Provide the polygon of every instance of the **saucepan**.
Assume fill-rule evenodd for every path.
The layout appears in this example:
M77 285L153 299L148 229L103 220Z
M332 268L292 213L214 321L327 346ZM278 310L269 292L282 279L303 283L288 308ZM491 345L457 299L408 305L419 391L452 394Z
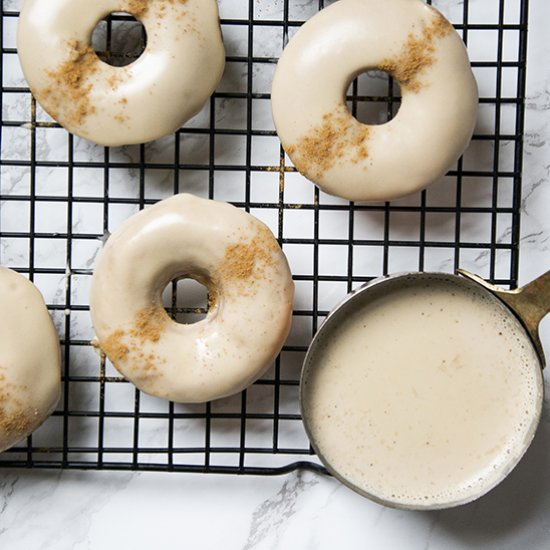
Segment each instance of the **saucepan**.
M542 411L544 354L538 334L539 323L550 310L550 271L523 287L512 291L503 290L470 273L459 270L458 275L439 273L409 273L392 275L367 283L347 296L328 316L313 339L305 359L300 382L301 413L311 444L327 470L351 489L381 504L402 509L441 509L472 502L500 483L518 463L535 435Z

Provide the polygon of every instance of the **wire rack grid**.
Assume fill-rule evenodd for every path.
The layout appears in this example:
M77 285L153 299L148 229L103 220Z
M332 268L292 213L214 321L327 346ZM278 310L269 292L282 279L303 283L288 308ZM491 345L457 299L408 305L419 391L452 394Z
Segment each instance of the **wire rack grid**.
M302 23L331 2L282 0L219 1L228 64L221 83L204 111L174 135L145 145L112 149L99 147L68 134L37 106L24 80L17 59L15 32L21 0L1 0L2 63L0 67L2 112L0 171L0 263L26 275L41 289L60 335L64 366L62 399L55 414L27 440L0 455L0 467L112 469L275 474L301 467L321 469L302 427L298 402L298 382L302 361L312 336L332 306L356 286L389 272L409 270L453 271L460 265L504 286L516 286L518 267L528 0L434 0L433 4L449 18L467 45L480 89L479 119L471 147L445 177L423 192L389 203L358 205L325 195L297 173L280 147L270 115L270 85L275 65L285 43ZM270 372L240 395L204 405L179 405L141 394L91 348L92 331L87 296L95 258L105 238L123 219L167 196L184 191L232 203L256 215L272 228L291 264L297 289L292 333ZM399 106L399 87L383 74L365 74L352 83L347 103L358 119L382 122L394 116ZM172 283L165 293L167 310L179 321L205 314L205 296L187 281ZM99 39L104 41L104 58L116 59L117 25L129 19L117 13L102 23Z

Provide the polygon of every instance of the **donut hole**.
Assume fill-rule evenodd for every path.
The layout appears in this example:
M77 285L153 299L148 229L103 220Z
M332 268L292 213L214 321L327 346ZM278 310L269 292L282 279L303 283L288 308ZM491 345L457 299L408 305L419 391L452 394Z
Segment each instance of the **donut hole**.
M193 324L202 321L207 315L209 304L209 293L207 288L202 282L190 277L184 277L172 280L165 288L162 295L164 308L170 317L176 322L180 324Z
M401 90L397 81L384 71L374 70L369 70L361 73L351 82L346 93L346 103L351 113L359 122L370 125L380 125L388 122L397 115L401 100Z
M115 12L98 22L92 33L91 42L92 47L100 59L111 66L122 67L129 65L134 62L141 56L145 49L147 44L147 36L145 28L142 23L129 13L123 12Z

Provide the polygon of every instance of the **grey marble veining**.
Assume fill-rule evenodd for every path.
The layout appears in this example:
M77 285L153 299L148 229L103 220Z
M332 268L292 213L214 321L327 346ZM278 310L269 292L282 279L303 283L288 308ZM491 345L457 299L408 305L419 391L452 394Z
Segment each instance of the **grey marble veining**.
M447 550L475 548L506 550L547 548L550 537L550 405L546 399L543 418L535 442L520 465L498 488L476 503L453 510L431 513L410 513L383 508L356 495L332 479L303 471L276 478L95 472L0 472L0 548L28 550L103 550L111 548L159 548L290 549L379 548L415 550ZM520 282L526 282L549 268L550 202L550 48L547 38L550 4L531 0L521 239ZM72 230L92 236L73 251L73 269L91 270L104 234L100 212L77 207L73 213ZM66 162L67 136L61 132L37 133L37 155L41 160ZM2 143L2 156L16 160L28 159L30 144L28 127L14 128ZM66 193L66 169L48 167L37 173L37 192L50 195ZM136 198L140 175L134 170L113 170L110 180L113 197ZM2 195L24 195L29 193L29 168L2 169ZM24 231L28 224L28 211L16 202L2 202L2 231ZM102 174L84 169L75 173L74 192L81 197L102 196ZM64 304L68 272L37 281L50 304ZM1 260L15 266L28 265L28 247L8 238L1 241ZM147 198L158 199L173 193L169 174L160 170L147 175ZM66 250L44 242L37 249L36 261L41 267L64 266ZM245 124L237 104L221 101L216 111L216 125L221 128ZM183 145L186 157L196 164L208 163L208 146L201 135L187 139ZM96 369L96 358L83 348L71 354L73 374L91 375ZM22 95L3 105L4 120L24 120L29 110L29 97ZM84 140L75 139L75 160L104 162L104 150ZM246 91L247 68L235 66L226 73L219 89ZM267 174L257 175L251 193L277 201L278 182ZM51 216L40 216L43 232L67 232L65 211L57 204ZM267 19L280 17L283 0L254 0L255 17ZM285 197L298 203L314 201L310 185L296 176ZM220 141L216 146L222 162L242 161L242 141ZM472 0L470 14L472 21L492 22L495 1ZM94 335L87 315L72 314L72 338L87 340ZM145 147L145 156L170 163L171 137ZM233 28L225 40L232 55L247 55L247 35ZM247 2L221 1L221 13L224 18L248 18ZM182 173L184 189L202 195L205 191L205 172ZM243 182L229 177L217 199L243 200ZM176 428L175 440L199 445L203 428L184 425ZM463 267L481 273L490 264L486 251L463 256ZM291 17L306 19L315 12L318 1L292 1ZM272 72L258 65L254 72L255 92L268 93ZM70 436L83 445L97 434L95 425L77 424ZM134 162L140 159L139 147L126 147L112 152L112 161ZM110 211L110 230L138 209L134 205L123 205ZM85 277L73 279L73 302L85 304L89 281ZM437 3L452 19L461 20L462 0L441 0ZM359 234L374 235L382 226L373 216L356 221ZM257 45L262 55L276 55L283 43L275 33L272 39ZM448 255L434 255L427 260L431 269L449 271L453 267ZM105 437L112 445L131 436L125 427L112 425ZM270 113L258 103L255 119L259 129L272 129ZM117 407L132 401L133 393L123 388L106 397ZM25 85L15 60L11 60L5 85ZM308 269L308 256L288 249L294 272ZM340 289L326 287L320 307L327 309L342 296ZM442 181L429 190L429 196L444 205L450 194ZM267 143L256 152L258 164L272 162L274 144ZM478 189L464 199L477 204L491 197L486 190ZM375 258L358 256L357 270L373 271ZM452 220L441 218L433 231L439 235L453 230ZM147 445L156 445L163 428L153 426L147 435ZM303 342L307 335L307 327L296 326L290 342ZM414 259L403 255L392 264L393 269L409 268ZM542 327L544 345L550 354L550 322L547 318ZM197 128L208 124L209 108L190 123ZM76 397L85 408L97 397L84 391ZM509 239L510 224L499 225L497 241ZM519 1L506 0L506 17L514 17ZM309 294L299 291L297 307L311 307ZM216 405L221 410L238 410L238 403L231 399ZM5 28L5 47L13 47L14 26ZM326 220L323 227L338 232L341 219ZM232 441L232 431L220 430L219 445ZM4 9L19 9L21 0L3 0ZM490 114L481 112L478 131L490 124ZM149 410L162 410L163 404L155 400L144 401ZM54 316L60 334L64 329L64 311ZM405 237L415 225L404 223L396 229ZM497 258L497 271L508 267L508 257ZM491 78L480 82L482 91L490 95ZM257 395L252 405L261 410L266 396ZM464 231L474 239L480 228L474 224ZM289 216L289 231L301 232ZM265 435L259 425L255 436L260 442ZM51 120L39 109L38 120ZM322 197L325 201L338 203L338 199ZM473 48L484 49L474 41Z

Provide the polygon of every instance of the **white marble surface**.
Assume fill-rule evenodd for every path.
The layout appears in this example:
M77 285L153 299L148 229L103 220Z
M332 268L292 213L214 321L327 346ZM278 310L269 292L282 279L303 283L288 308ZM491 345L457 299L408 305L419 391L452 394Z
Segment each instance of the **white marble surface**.
M268 477L99 472L0 471L0 547L12 550L104 550L115 548L281 549L385 548L390 549L546 549L550 544L550 412L547 399L542 423L534 443L516 470L496 489L476 503L453 510L430 513L394 511L366 501L330 478L309 473L296 473L279 477ZM541 0L531 0L531 8L521 253L521 282L526 282L549 268L550 217L546 214L550 199L550 51L547 38L550 4ZM3 191L25 193L25 178L13 171L3 182ZM138 175L131 174L112 184L124 197L134 194ZM48 172L48 193L65 193L65 175ZM48 141L48 155L65 155L65 136L60 132L56 141ZM79 141L76 154L101 160L101 150ZM267 17L281 8L282 0L260 1L257 8ZM76 220L91 233L102 233L95 220L84 215ZM24 133L12 144L13 156L26 154ZM240 3L225 2L225 17L239 17ZM542 324L544 345L550 355L550 318ZM82 266L93 266L94 250L82 250ZM10 250L10 261L25 263L25 250ZM167 188L160 173L151 193L161 195ZM44 231L63 231L52 215ZM64 299L57 291L62 280L53 284L51 302ZM112 224L130 214L129 209L113 212ZM55 263L56 248L52 247L40 257ZM462 2L445 0L439 4L457 10ZM102 191L90 183L82 192L96 195ZM122 158L132 158L133 149L113 153ZM201 174L188 184L202 190ZM17 212L12 212L13 224L18 223ZM482 259L471 262L482 268ZM228 120L229 125L239 124L238 120ZM237 184L229 189L239 193ZM26 108L23 97L19 109ZM229 107L223 116L231 116Z

